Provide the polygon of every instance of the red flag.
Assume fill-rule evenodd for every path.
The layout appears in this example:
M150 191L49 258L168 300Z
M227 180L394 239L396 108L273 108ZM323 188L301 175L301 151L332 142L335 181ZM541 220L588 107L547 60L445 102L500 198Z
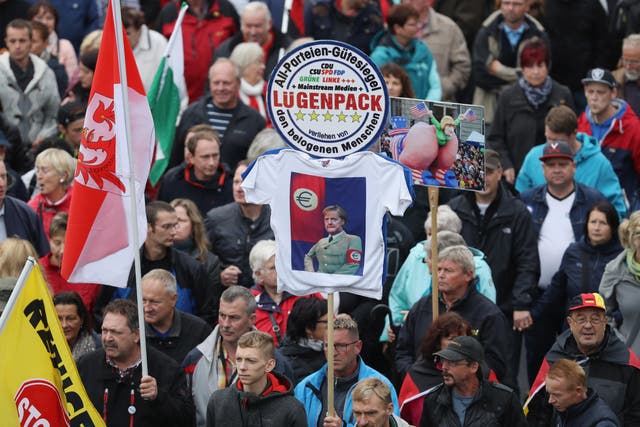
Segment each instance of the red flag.
M155 139L152 117L145 93L128 40L123 31L124 49L128 89L121 86L112 4L109 2L105 24L85 120L73 191L73 197L70 211L61 274L70 282L90 282L125 287L134 256L133 230L137 230L139 243L144 242L146 235L146 220L144 210L144 189L149 173ZM124 89L127 89L132 140L128 142L125 124ZM138 218L132 218L130 197L137 197ZM128 143L132 144L134 170L130 172L128 148ZM135 173L135 188L130 188L130 173Z

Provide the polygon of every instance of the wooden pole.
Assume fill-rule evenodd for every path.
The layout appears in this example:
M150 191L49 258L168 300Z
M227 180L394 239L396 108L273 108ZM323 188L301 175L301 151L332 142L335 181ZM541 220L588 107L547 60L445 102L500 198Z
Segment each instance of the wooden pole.
M334 400L334 350L335 352L334 343L334 293L328 293L327 298L328 311L327 318L327 341L328 345L327 350L327 406L328 404L327 415L331 416L335 415Z
M435 321L439 314L439 303L438 280L438 250L437 235L438 231L437 224L437 216L439 192L439 188L428 186L428 194L431 217L431 270L432 292L432 321Z

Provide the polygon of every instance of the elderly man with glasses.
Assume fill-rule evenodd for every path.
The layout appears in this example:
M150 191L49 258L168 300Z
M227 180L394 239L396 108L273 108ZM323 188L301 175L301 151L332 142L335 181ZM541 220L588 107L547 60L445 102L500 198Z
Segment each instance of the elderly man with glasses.
M567 359L576 361L583 367L587 375L587 385L595 390L611 408L625 427L640 425L640 362L637 357L618 336L616 332L607 324L606 308L602 296L596 292L577 295L570 303L567 320L569 328L559 335L543 362L530 392L530 397L527 403L529 426L537 426L548 425L552 415L552 406L548 403L549 398L544 388L544 381L550 366L560 359Z
M386 377L364 363L359 355L362 348L362 342L359 338L358 327L357 323L348 316L341 316L335 319L334 328L334 370L335 374L334 397L335 414L327 414L327 392L328 388L327 379L327 364L301 381L295 388L295 397L303 403L307 416L309 427L340 427L344 425L353 426L357 423L352 414L352 399L349 391L360 380L373 377L381 380L390 388L395 415L399 415L398 410L399 406L396 392L391 383ZM325 340L324 347L326 353L327 345Z

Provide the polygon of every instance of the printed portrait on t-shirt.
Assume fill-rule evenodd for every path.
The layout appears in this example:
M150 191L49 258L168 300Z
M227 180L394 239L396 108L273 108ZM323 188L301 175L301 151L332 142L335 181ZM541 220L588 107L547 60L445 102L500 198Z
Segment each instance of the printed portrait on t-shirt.
M290 196L291 252L291 265L293 270L334 274L362 275L364 263L364 256L366 221L366 181L365 177L326 178L293 172L291 176Z

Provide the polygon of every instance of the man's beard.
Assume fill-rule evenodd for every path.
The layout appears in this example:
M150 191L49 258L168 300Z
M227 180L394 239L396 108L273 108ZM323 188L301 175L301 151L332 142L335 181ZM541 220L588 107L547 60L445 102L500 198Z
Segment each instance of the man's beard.
M640 70L629 70L625 69L624 72L625 76L628 81L635 81L639 79L640 77Z

